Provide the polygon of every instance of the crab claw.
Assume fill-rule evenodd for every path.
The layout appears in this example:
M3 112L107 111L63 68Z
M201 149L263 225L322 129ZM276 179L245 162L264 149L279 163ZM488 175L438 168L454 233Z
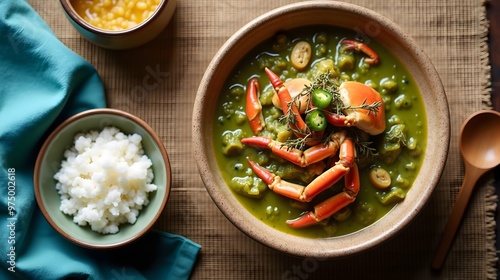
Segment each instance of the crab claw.
M365 62L371 65L372 65L378 64L379 60L379 57L377 53L367 45L358 41L354 40L343 39L342 43L344 46L345 50L353 49L357 51L360 51L364 53L370 57L365 59Z
M289 92L291 97L294 98L298 95L302 93L306 86L310 86L311 83L312 82L304 78L295 78L284 82L284 86L286 87ZM303 114L306 112L309 102L310 104L308 95L303 95L296 99L298 100L295 103L300 113ZM273 105L282 111L283 109L281 105L280 100L277 94L274 94L272 100Z
M300 185L291 183L284 180L269 171L263 167L260 166L248 158L247 159L248 163L249 161L250 166L256 175L264 181L273 192L277 193L286 197L291 198L295 200L300 200L304 191L304 187Z
M325 144L321 143L311 147L304 151L297 149L285 146L282 143L263 136L253 136L255 137L244 138L240 141L244 144L266 149L270 149L272 153L291 162L292 163L301 167L305 167L309 165L320 161L335 154L338 150L339 146L338 142L331 141Z
M264 118L262 112L262 107L259 98L260 86L259 82L256 78L252 78L248 83L247 89L246 100L246 114L250 125L255 135L262 131L265 127L265 123Z
M316 205L313 210L295 219L286 221L287 225L293 228L301 228L316 224L321 221L329 217L346 206L352 203L355 199L355 197L350 197L346 192L342 192Z
M262 136L256 136L240 139L243 144L266 149L270 149L272 153L284 159L285 159L298 166L305 167L309 165L323 160L335 154L343 143L345 143L346 133L345 131L342 131L332 134L331 140L326 143L321 143L313 146L303 151L301 150L285 146L283 143L276 141L268 137Z
M346 81L340 85L339 89L340 97L343 103L348 109L344 110L344 115L340 115L329 112L325 112L326 117L328 122L336 126L355 126L372 135L376 135L382 133L385 129L386 125L385 120L385 110L382 96L374 89L362 83L353 81ZM371 111L368 109L360 108L364 105L372 105L374 104L379 104L375 111Z
M254 173L264 181L273 192L280 194L298 201L309 202L316 196L336 183L345 176L349 177L350 169L354 164L354 158L355 151L353 142L350 138L346 138L340 145L339 160L332 167L328 169L309 183L306 187L283 180L263 167L260 166L248 158L250 166ZM359 188L359 184L351 183L357 180L349 180L349 182L344 189L349 192L350 195L356 195Z
M264 69L279 99L281 107L283 111L284 115L288 115L290 110L293 115L295 119L293 123L290 123L290 127L295 131L295 133L298 137L302 137L307 134L309 129L304 121L301 116L298 107L292 102L292 98L287 88L284 84L282 80L272 71L266 67L265 69Z
M359 191L360 184L359 177L359 171L356 164L354 163L351 168L350 172L345 177L345 186L343 191L333 196L314 206L313 210L295 219L286 221L287 225L294 228L301 228L316 224L321 221L331 216L348 205L354 202Z

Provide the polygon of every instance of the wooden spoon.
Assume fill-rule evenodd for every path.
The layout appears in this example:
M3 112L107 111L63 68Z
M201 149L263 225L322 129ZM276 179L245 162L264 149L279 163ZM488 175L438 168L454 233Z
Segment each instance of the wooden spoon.
M444 230L441 241L436 252L432 263L432 267L437 270L441 269L462 218L472 192L477 181L483 174L500 164L500 113L492 110L482 110L471 115L463 124L460 131L459 144L465 167L465 176L462 186L452 210L447 224Z

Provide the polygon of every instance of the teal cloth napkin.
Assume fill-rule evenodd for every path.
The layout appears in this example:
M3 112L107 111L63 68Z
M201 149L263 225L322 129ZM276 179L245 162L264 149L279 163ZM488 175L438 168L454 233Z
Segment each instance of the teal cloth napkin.
M90 250L73 244L58 234L48 223L39 210L34 196L33 183L34 165L38 151L44 139L53 128L69 116L87 109L107 106L103 86L95 69L86 61L63 45L29 4L23 0L1 0L0 6L0 279L189 279L201 246L182 236L152 230L147 236L126 247L112 250Z

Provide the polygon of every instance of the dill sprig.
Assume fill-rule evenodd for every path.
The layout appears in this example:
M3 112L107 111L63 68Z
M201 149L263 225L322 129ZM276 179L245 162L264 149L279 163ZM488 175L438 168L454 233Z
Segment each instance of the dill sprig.
M327 72L317 75L310 85L305 87L303 91L309 96L313 95L314 90L319 89L329 92L332 96L331 106L333 109L333 113L342 114L342 110L344 109L344 104L341 99L339 91L340 81L339 79L333 76L332 72L329 69Z
M372 113L376 116L380 107L382 106L382 103L379 101L375 102L371 104L367 104L365 99L360 106L348 106L344 107L342 111L351 110L355 110L362 109L367 110L367 115L369 115Z
M368 158L374 158L378 156L378 151L372 146L374 142L370 141L369 142L370 137L369 134L355 127L350 127L346 129L348 137L352 139L354 142L356 146L356 151L358 155Z
M286 147L287 150L294 149L305 150L306 146L306 142L305 138L293 138L295 139L290 139L285 142L285 144L284 142L280 148L282 148Z
M306 108L310 108L313 92L317 89L325 90L331 94L333 98L329 107L329 112L339 115L345 115L345 112L351 110L357 110L361 109L366 110L368 115L371 114L377 115L378 111L382 107L382 102L375 102L371 104L366 104L366 99L358 106L346 106L343 102L339 90L341 82L339 78L334 76L332 72L329 70L324 73L320 73L312 80L311 84L305 86L301 93L293 97L291 101L286 104L290 107L295 106L300 109L303 105L302 102L307 102ZM328 143L331 139L331 135L336 132L343 129L348 131L349 137L355 141L357 154L367 157L376 157L378 154L376 149L370 146L374 143L364 140L366 133L356 128L348 127L329 127L322 135L318 136L309 131L299 131L296 127L296 120L298 116L291 109L279 119L295 134L303 136L289 139L283 143L283 147L290 149L295 149L304 150L309 147L308 143Z
M386 138L388 142L397 143L399 143L405 146L407 146L407 141L406 136L404 130L405 126L403 125L394 125L387 133Z
M333 96L332 104L340 104L336 106L337 108L336 113L341 112L344 108L343 102L341 101L340 96L338 90L340 83L339 78L332 78L332 74L329 69L327 72L317 75L310 85L306 85L302 91L302 92L293 97L291 101L286 104L290 107L294 104L296 104L298 109L302 107L302 102L303 97L306 97L307 103L306 109L310 107L311 100L311 96L316 89L321 89L330 92ZM293 130L296 122L296 114L290 109L282 118L285 124L287 124L292 130L294 132L302 134L307 134L307 132Z
M357 152L367 158L374 158L378 156L379 155L377 150L375 149L377 148L372 147L373 142L356 142L356 148Z
M314 142L315 143L322 143L320 142L326 143L329 141L330 137L323 137L325 136L319 137L315 136L310 132L309 132L302 137L292 138L285 141L281 147L281 148L286 147L288 151L288 149L298 149L304 151L308 146L309 148L308 143Z

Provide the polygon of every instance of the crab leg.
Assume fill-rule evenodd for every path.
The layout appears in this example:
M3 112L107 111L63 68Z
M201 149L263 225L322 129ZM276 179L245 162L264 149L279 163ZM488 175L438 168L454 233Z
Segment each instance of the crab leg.
M335 154L339 148L339 143L330 140L327 144L319 144L311 147L304 151L297 149L288 147L279 142L264 136L252 136L254 137L244 138L241 141L243 144L269 149L275 154L282 158L287 160L301 167L305 167L309 165L320 161Z
M260 166L248 158L248 163L249 161L250 166L256 175L262 179L268 186L274 192L289 198L300 201L305 188L303 186L285 181L280 178L263 167Z
M289 226L295 228L300 228L309 226L317 223L331 216L354 201L359 190L360 185L359 176L359 172L356 164L354 163L351 168L351 171L346 175L345 182L345 188L341 193L337 194L314 206L313 210L295 219L286 221Z
M345 131L341 131L333 134L330 141L325 144L319 144L311 147L303 151L298 149L287 147L282 143L263 136L255 136L247 138L243 138L241 141L243 144L269 149L275 154L282 158L287 160L299 166L304 167L330 157L336 153L346 137Z
M357 122L355 118L351 116L349 116L341 115L330 112L325 112L325 115L327 122L335 126L340 127L347 127L356 126Z
M342 44L346 46L345 47L344 49L348 50L353 49L357 51L360 51L364 53L370 57L366 59L365 58L365 62L371 65L376 65L379 61L379 57L377 53L367 45L358 41L354 40L343 39Z
M341 84L339 88L340 99L346 107L340 115L333 112L324 111L327 122L338 127L351 126L356 127L372 135L376 135L382 133L385 129L385 108L382 96L374 89L362 83L353 81L346 81Z
M336 162L334 166L330 168L314 179L308 186L304 187L300 185L288 182L282 179L249 159L247 159L252 169L258 177L260 177L268 186L274 192L298 201L309 202L320 193L329 188L347 174L348 174L354 161L354 143L347 137L340 147L340 159ZM360 188L354 185L344 189L346 189L353 193L357 194L356 188Z
M349 168L345 167L340 164L337 164L317 177L306 187L283 180L278 176L272 173L263 167L258 165L250 159L247 159L254 173L264 181L273 192L298 201L305 202L310 202L314 197L340 180L343 176L349 172Z
M284 85L282 81L276 74L266 67L265 71L270 81L278 96L284 114L286 115L289 113L290 109L295 118L295 122L290 125L294 131L298 131L297 136L303 136L307 134L308 128L306 124L300 115L299 109L297 107L292 101L292 98L288 90Z
M341 144L339 150L339 161L336 162L335 165L327 170L311 182L305 189L303 195L309 201L317 195L341 179L345 175L350 173L350 167L354 165L355 153L354 142L350 138L346 138Z
M246 100L246 113L249 120L250 125L254 133L257 134L265 128L265 124L262 112L262 107L259 99L260 85L257 78L252 78L248 83L247 89Z

